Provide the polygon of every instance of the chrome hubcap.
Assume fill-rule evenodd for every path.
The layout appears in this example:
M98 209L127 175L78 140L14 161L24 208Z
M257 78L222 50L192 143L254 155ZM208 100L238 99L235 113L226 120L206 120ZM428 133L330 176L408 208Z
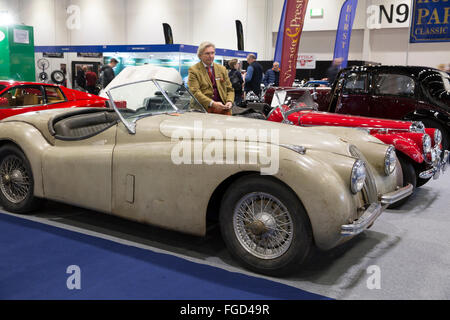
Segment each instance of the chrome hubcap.
M293 222L291 216L286 207L282 204L280 200L269 194L259 192L249 194L243 197L236 205L233 216L233 227L238 240L245 250L256 257L264 259L274 259L283 255L289 248L291 244L293 236Z
M2 162L0 166L0 189L7 200L13 203L19 203L24 200L27 196L31 186L31 182L24 165L22 160L15 156L7 156Z

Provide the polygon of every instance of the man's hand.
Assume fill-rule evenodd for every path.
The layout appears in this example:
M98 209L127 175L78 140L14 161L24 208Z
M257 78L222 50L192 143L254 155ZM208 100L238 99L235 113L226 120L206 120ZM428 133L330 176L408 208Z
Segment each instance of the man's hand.
M232 102L227 102L224 107L224 109L227 109L228 110L232 108Z
M214 101L211 107L219 111L230 109L228 107L221 102Z

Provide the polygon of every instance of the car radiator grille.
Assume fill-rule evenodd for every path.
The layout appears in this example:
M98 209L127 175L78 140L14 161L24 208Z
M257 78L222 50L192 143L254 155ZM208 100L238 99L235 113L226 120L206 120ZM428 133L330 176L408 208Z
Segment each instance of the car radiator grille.
M371 168L370 167L366 165L366 178L362 191L363 196L366 204L370 204L378 201L378 198L374 175ZM351 155L356 158L362 160L367 164L367 161L363 155L357 147L353 145L351 145L349 149Z

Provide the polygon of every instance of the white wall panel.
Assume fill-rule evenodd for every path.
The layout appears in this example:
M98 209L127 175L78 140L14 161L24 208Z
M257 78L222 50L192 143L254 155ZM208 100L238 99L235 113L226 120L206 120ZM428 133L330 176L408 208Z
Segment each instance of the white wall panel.
M192 0L192 11L193 33L192 44L197 45L204 41L211 41L218 47L222 48L237 49L237 42L235 24L235 20L239 20L242 22L244 31L245 49L249 49L247 44L254 40L249 40L249 36L254 37L253 33L249 34L249 28L255 29L249 26L247 17L248 9L248 3L250 2L256 6L256 14L260 14L260 16L253 18L255 13L251 13L252 17L251 21L264 17L264 12L261 12L259 3L266 2L262 0L245 1L239 0L217 1L219 0Z
M77 5L81 8L81 28L69 31L71 45L92 45L105 44L109 45L122 44L126 44L126 26L125 21L126 3L122 0L71 0L66 4Z
M442 63L447 65L450 61L450 43L446 42L438 43L426 43L408 44L408 29L400 29L383 29L371 31L371 60L377 62L384 64L405 65L416 65L434 67Z
M159 0L128 0L126 3L126 30L127 28L126 38L128 44L165 44L162 23L167 23L171 26L174 39L174 43L191 44L192 40L191 1L187 0L182 1L178 0L166 0L162 2Z

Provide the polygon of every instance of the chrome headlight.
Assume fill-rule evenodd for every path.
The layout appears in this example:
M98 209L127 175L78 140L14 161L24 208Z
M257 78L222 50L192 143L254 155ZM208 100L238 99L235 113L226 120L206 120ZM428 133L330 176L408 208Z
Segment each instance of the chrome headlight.
M385 174L388 175L392 174L394 171L395 170L397 161L394 147L390 146L387 150L385 157Z
M356 160L353 166L351 176L351 191L355 194L362 190L366 177L366 170L364 161L360 160Z
M432 144L430 136L428 134L424 134L422 141L423 146L423 150L424 154L431 152L432 146Z
M439 129L435 129L434 137L435 145L439 146L438 145L442 142L442 134L440 130Z

